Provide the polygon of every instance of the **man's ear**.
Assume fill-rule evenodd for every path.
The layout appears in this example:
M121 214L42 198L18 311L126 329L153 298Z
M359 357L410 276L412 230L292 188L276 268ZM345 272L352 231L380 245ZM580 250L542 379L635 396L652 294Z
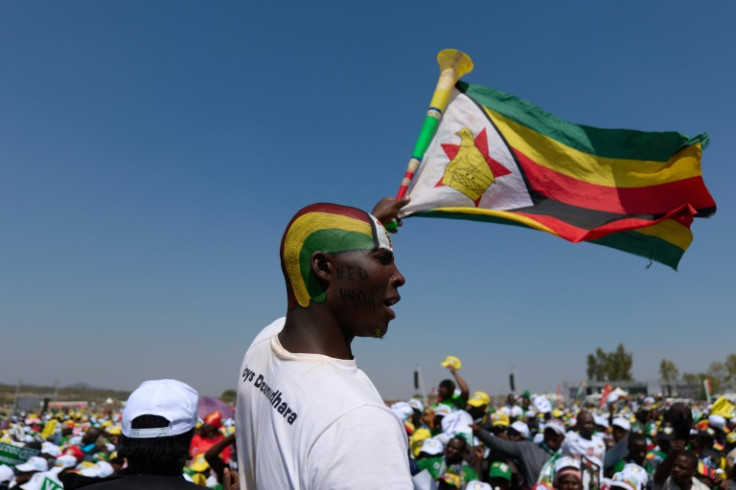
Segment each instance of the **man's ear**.
M332 263L328 254L318 251L312 254L310 261L312 271L319 280L325 284L329 283L331 279L332 267Z

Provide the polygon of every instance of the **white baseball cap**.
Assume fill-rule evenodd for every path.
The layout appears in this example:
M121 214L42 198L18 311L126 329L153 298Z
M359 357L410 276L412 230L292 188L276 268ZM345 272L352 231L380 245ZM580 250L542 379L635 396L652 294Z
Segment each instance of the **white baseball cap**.
M524 439L528 439L530 435L530 431L528 425L522 421L517 420L510 425L510 428L518 432Z
M16 469L21 472L44 472L48 471L48 463L46 459L42 457L37 456L33 456L24 463L16 465Z
M81 475L90 477L99 478L105 478L112 475L114 473L114 469L108 462L102 461L98 461L94 466L82 469L80 472Z
M55 466L62 468L69 468L77 466L77 461L76 457L70 454L63 454L57 457L55 462Z
M543 413L548 413L552 411L552 407L550 401L546 397L540 396L536 396L533 401L533 405L538 412Z
M430 455L437 455L442 453L444 449L444 445L436 438L432 437L424 440L420 451Z
M626 419L622 417L615 417L612 422L612 426L618 427L626 431L632 430L631 429L631 423Z
M42 448L41 452L44 454L47 454L55 458L61 455L62 452L60 447L48 442L44 441L42 444Z
M0 482L10 481L12 480L14 476L14 472L12 468L4 464L0 464Z
M148 438L169 437L183 434L193 429L197 423L198 393L191 387L181 381L170 379L152 380L143 382L129 397L123 411L122 434L129 438ZM161 428L133 429L130 425L134 419L143 415L153 415L162 417L169 421L169 426Z

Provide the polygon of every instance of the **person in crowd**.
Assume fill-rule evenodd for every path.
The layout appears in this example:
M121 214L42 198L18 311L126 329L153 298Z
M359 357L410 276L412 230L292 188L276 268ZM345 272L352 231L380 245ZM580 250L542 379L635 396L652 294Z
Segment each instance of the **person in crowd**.
M442 454L421 459L417 461L419 471L424 470L429 471L433 479L438 482L438 486L453 486L460 489L470 481L479 479L479 467L477 464L473 467L465 460L468 453L468 446L467 442L463 437L455 436L450 439L444 449ZM428 448L434 452L431 446L435 444L427 444Z
M194 458L199 454L203 454L216 444L222 441L226 437L221 433L222 423L222 414L218 411L214 411L204 416L202 425L193 437L190 447L190 455ZM230 444L223 447L219 456L225 464L229 463L231 455Z
M498 453L501 457L517 459L520 472L522 476L524 485L530 488L535 484L543 467L559 449L565 437L565 425L560 419L551 419L545 423L543 441L538 444L528 440L521 440L513 441L502 438L478 427L477 425L473 426L473 434L491 450L491 454Z
M204 454L204 458L211 468L215 473L218 482L222 483L224 478L224 472L227 467L228 469L228 462L221 457L224 453L224 450L235 443L235 433L232 433L211 446Z
M698 462L698 457L694 452L677 449L676 453L673 457L673 463L670 471L661 487L655 479L654 490L708 490L708 487L696 478ZM660 469L665 466L664 462Z
M455 365L450 363L446 367L452 375L455 381L449 379L445 379L440 382L437 389L437 405L444 404L454 409L465 409L469 398L469 389L467 384L457 371ZM456 389L456 384L459 389L460 393L455 393Z
M488 473L489 480L488 482L494 490L511 490L512 476L512 472L510 466L503 462L496 461L491 464Z
M407 439L403 424L385 404L368 377L357 366L352 349L354 337L384 337L395 314L391 307L401 299L398 290L406 281L396 266L388 233L382 224L395 219L398 212L409 200L385 198L378 203L371 214L351 207L323 203L307 206L295 214L283 234L280 255L287 291L287 317L278 319L259 333L245 354L241 367L236 408L236 440L241 481L248 490L276 488L375 488L377 474L384 489L411 489Z
M122 427L122 445L118 455L127 461L127 467L114 476L106 478L85 479L83 475L67 475L62 480L66 488L78 488L84 486L92 490L159 489L195 489L200 487L184 479L183 468L189 456L189 449L197 421L198 393L188 385L177 380L165 379L145 381L130 395L123 410ZM238 488L237 475L226 471L223 489Z
M14 481L9 486L10 489L18 488L30 481L34 474L48 471L49 467L46 459L40 456L33 456L24 463L19 464L14 467L16 472Z
M617 417L612 420L611 426L611 430L613 441L617 443L624 439L629 433L631 429L631 425L630 421L622 417Z
M510 421L515 421L523 416L523 409L516 404L516 398L513 393L509 393L507 397L505 405L499 409L500 412L505 414L509 417Z
M582 490L582 474L580 462L577 458L570 456L562 456L556 461L555 466L554 488L557 490Z

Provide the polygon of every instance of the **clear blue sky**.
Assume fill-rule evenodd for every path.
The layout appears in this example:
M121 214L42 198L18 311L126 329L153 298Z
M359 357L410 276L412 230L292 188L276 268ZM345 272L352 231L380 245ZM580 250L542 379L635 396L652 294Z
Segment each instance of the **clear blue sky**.
M683 371L703 371L735 350L732 306L736 292L734 166L734 67L736 3L730 2L521 2L258 2L163 1L3 2L0 6L0 330L0 382L68 385L80 381L103 387L132 389L145 378L177 377L210 396L234 386L243 353L257 331L286 310L277 246L285 224L296 210L313 201L331 201L369 208L381 197L396 192L438 76L435 53L450 46L471 54L476 68L464 80L489 85L525 98L567 120L596 126L711 134L703 160L704 178L719 207L715 217L693 223L694 241L676 271L634 256L590 244L575 245L538 231L478 223L410 218L394 240L397 263L408 280L386 339L357 339L353 346L359 363L387 399L412 395L412 370L420 363L428 388L447 374L439 364L448 353L462 358L469 387L495 394L508 390L508 370L514 365L519 390L543 391L585 377L585 356L599 346L610 351L621 341L633 354L635 377L656 380L659 361L668 357Z

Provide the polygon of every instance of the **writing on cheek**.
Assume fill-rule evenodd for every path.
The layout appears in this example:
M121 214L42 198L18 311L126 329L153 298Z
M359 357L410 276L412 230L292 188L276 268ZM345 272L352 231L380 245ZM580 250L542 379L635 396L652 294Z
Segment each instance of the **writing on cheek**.
M353 282L358 279L364 280L369 276L366 270L360 267L356 267L347 265L349 266L342 266L338 267L336 274L338 279L346 281Z
M340 296L343 301L348 301L353 303L359 307L374 311L376 308L373 296L363 291L357 291L352 289L340 288L339 290Z

